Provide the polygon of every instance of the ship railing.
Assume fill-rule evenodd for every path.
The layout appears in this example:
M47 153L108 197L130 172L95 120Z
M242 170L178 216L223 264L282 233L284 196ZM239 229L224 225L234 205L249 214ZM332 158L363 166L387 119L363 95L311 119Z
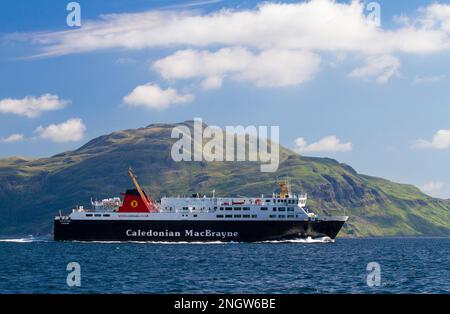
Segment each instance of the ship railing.
M189 212L194 213L206 213L211 212L214 210L207 208L189 208Z

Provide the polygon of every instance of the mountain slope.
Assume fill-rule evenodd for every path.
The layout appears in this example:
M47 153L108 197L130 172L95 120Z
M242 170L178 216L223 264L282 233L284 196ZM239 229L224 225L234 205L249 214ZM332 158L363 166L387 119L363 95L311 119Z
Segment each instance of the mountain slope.
M359 174L349 166L327 158L304 157L280 146L280 166L276 173L260 173L260 163L248 162L173 162L170 152L175 139L171 139L172 124L155 124L141 129L120 131L96 138L78 149L42 159L9 158L0 160L0 235L13 235L51 232L52 219L57 210L68 211L76 205L88 205L91 197L104 198L118 195L132 185L125 171L131 166L139 176L140 183L154 198L166 195L188 195L195 192L210 194L214 188L217 196L271 194L276 187L275 181L281 177L289 177L294 191L303 191L309 194L309 207L318 213L341 214L345 211L351 217L341 234L355 236L380 235L450 235L450 201L435 199L422 193L415 186L398 184L382 179ZM192 120L181 123L192 128Z

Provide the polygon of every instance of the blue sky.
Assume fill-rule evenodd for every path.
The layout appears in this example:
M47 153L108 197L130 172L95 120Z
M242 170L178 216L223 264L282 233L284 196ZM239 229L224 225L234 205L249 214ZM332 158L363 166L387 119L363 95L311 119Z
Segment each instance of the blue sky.
M350 1L317 0L310 2L284 1L294 6L285 11L280 3L274 5L252 1L171 1L170 6L163 1L81 1L81 28L66 25L66 1L8 1L2 1L0 14L0 156L47 156L78 147L90 139L116 130L141 127L157 122L177 122L200 117L210 125L280 125L280 143L307 155L331 157L351 165L359 172L417 185L433 195L450 198L450 130L450 95L448 91L450 63L450 6L444 2L437 8L435 2L402 0L380 1L381 23L379 27L362 24L358 16L369 14L350 10ZM323 6L333 18L332 33L319 31L328 19L313 15ZM144 95L160 96L161 102L145 101L135 89L140 86ZM30 106L51 106L35 115L30 117ZM300 17L289 21L289 12L298 9ZM105 38L95 32L99 29L109 34ZM156 26L145 23L152 18L157 19ZM222 18L227 21L225 25L215 24ZM22 105L24 112L15 110ZM252 16L242 18L243 12ZM368 1L359 4L363 9Z

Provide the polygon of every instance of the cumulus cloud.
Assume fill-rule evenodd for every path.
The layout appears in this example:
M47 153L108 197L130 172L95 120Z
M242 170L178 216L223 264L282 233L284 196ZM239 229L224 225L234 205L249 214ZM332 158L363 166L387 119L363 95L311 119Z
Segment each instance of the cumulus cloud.
M24 140L24 136L25 135L16 133L17 134L12 134L9 136L4 138L0 138L0 143L10 143L19 142Z
M221 87L223 78L228 77L235 80L248 81L260 86L280 87L300 84L311 79L317 71L320 65L320 57L316 54L306 51L284 50L273 49L265 50L257 54L252 53L248 49L240 47L222 48L215 52L210 52L206 50L199 51L190 49L178 51L153 63L152 68L158 72L164 79L176 79L201 78L203 87L208 89Z
M438 52L450 49L449 4L431 5L419 11L416 17L409 23L393 29L378 27L367 19L364 2L356 0L348 3L342 3L332 0L312 0L298 3L264 3L252 9L226 9L204 13L200 11L184 10L158 10L136 13L110 14L100 16L97 20L85 21L82 28L62 31L15 35L9 37L25 37L40 45L42 49L40 56L52 56L114 48L137 49L152 47L161 47L190 46L203 47L215 45L228 46L245 46L260 49L298 49L335 52L339 51L356 52L367 54L391 54L395 52L420 54Z
M400 62L398 58L388 55L382 55L380 56L371 56L366 59L366 63L362 66L355 69L349 74L350 77L371 78L375 79L376 83L384 84L388 82L391 77L395 76L399 76Z
M334 135L330 135L332 136L327 136L323 138L316 142L309 144L307 142L304 138L297 138L295 141L295 150L299 153L327 153L346 152L352 150L352 143L350 142L343 143Z
M421 24L425 26L428 29L441 29L449 34L450 30L450 5L444 4L434 3L420 10L424 13L420 20Z
M79 141L83 139L86 128L82 120L77 118L73 118L59 124L52 124L46 127L40 126L36 128L35 132L39 138L46 139L50 140L57 143L70 142L74 142Z
M445 149L450 148L450 130L440 130L435 133L430 141L428 140L420 139L415 142L413 146L413 147L418 148L424 149L428 148L435 149Z
M423 192L431 196L436 197L441 197L445 186L444 183L437 181L430 181L419 187Z
M184 94L180 95L176 90L172 88L162 89L158 85L149 83L144 85L137 86L131 93L123 98L123 102L129 106L139 106L148 108L160 110L168 108L170 105L183 103L190 102L194 100L194 96L191 94Z
M49 111L56 110L64 108L68 101L62 100L56 95L53 95L48 93L40 96L39 97L29 96L19 99L8 98L0 100L0 113L6 113L19 115L28 117L29 118L33 118L38 116L44 111Z

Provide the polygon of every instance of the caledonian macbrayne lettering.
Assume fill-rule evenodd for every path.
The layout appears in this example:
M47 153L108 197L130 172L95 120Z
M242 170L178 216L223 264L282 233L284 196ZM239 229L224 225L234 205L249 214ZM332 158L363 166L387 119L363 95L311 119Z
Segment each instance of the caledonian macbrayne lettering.
M128 229L125 234L129 237L181 237L181 232L177 231L172 231L166 230L162 231L146 230L136 230ZM184 237L199 237L197 238L205 237L218 237L222 238L233 237L237 237L239 236L238 232L224 232L207 230L201 231L195 231L191 229L184 231Z

